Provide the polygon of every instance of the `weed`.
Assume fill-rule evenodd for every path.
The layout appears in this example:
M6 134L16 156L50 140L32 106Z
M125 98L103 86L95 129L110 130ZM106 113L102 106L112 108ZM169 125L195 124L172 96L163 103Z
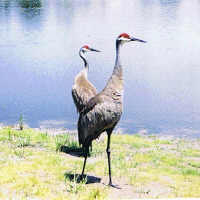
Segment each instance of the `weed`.
M28 135L24 136L26 135L18 137L16 143L18 148L19 147L23 147L31 145L30 144L30 136Z
M22 158L26 157L24 155L24 148L14 148L14 153L17 157Z
M200 162L191 161L191 162L187 164L195 168L200 168Z
M30 136L28 133L23 131L24 132L19 132L15 131L10 128L8 128L6 132L7 136L7 139L9 142L17 147L21 147L30 146L31 137Z
M89 194L89 197L87 199L91 200L98 199L104 199L106 195L106 193L102 191L98 188L93 189Z
M77 149L79 147L78 142L70 138L70 136L66 134L61 135L55 136L56 151L59 152L57 151L61 151L61 149L63 146L67 146L69 148L73 149Z
M76 194L79 192L80 192L84 189L85 185L87 182L87 176L85 177L81 180L80 181L80 176L75 173L75 172L74 170L73 177L72 179L71 179L67 177L66 178L65 180L67 185L67 191L71 193ZM66 181L67 180L69 181Z
M22 113L19 118L19 122L18 120L20 130L23 130L24 128L24 119Z
M185 168L181 170L182 174L184 175L188 175L197 176L195 175L200 176L200 171L196 169L186 168Z
M49 137L47 133L48 132L44 133L40 133L40 137L42 141L48 141Z
M12 139L11 133L11 129L9 127L8 132L8 140L11 141Z

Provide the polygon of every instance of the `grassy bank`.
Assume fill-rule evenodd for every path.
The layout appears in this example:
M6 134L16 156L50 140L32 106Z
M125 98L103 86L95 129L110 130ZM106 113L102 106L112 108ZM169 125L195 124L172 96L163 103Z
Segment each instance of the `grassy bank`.
M111 139L111 148L113 183L118 185L122 189L111 188L107 186L108 181L107 172L108 174L106 151L106 136L103 136L98 140L93 143L93 150L86 166L86 173L89 178L77 183L75 174L80 174L83 162L83 158L65 152L61 152L60 150L79 147L74 138L68 134L54 136L29 129L21 131L13 130L9 128L0 129L0 199L71 199L108 199L137 198L186 197L200 197L200 140L166 139L151 136L127 135L113 135Z

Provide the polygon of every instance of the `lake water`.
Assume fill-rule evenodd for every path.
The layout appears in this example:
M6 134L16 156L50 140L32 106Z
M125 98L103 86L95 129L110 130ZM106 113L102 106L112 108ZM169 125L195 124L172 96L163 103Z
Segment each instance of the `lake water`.
M79 49L84 43L102 51L101 53L88 53L87 57L90 65L89 78L99 91L103 89L113 69L115 57L115 38L124 31L149 43L131 43L124 45L121 54L124 71L125 88L124 95L124 109L123 116L118 126L124 133L134 133L140 131L154 133L162 133L198 136L200 135L200 41L200 0L115 0L111 1L99 0L0 0L0 123L11 124L18 122L20 114L23 114L26 123L32 127L64 127L70 129L75 129L78 116L71 95L71 88L75 75L83 68L83 63L78 54Z

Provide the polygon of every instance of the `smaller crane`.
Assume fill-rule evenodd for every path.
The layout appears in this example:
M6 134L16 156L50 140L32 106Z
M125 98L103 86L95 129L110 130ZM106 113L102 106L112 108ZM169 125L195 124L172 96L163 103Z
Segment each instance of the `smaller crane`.
M80 48L79 52L79 56L81 57L84 62L84 69L79 72L76 76L74 80L74 84L72 88L72 95L74 103L77 109L77 112L80 113L91 98L95 96L97 93L97 91L93 84L88 80L87 75L88 77L89 66L87 61L85 57L85 53L88 52L94 51L95 52L100 52L100 51L89 47L88 45L84 45L84 46ZM82 144L79 138L79 144L82 145ZM92 151L92 142L90 145Z

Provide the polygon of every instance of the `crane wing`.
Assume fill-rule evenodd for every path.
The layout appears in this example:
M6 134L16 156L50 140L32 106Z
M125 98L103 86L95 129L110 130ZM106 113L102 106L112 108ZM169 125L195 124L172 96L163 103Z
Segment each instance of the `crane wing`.
M83 115L87 114L90 110L92 110L95 106L96 105L98 104L98 98L92 97L94 98L91 98L81 111L80 114Z
M102 94L102 93L103 92L99 93L95 96L90 99L81 111L80 114L84 115L91 111L95 106L104 102L104 100L108 98L107 96Z
M84 108L90 99L96 95L97 94L97 90L96 89L90 82L86 80L79 81L81 82L76 83L72 89L72 96L78 112L80 113Z

